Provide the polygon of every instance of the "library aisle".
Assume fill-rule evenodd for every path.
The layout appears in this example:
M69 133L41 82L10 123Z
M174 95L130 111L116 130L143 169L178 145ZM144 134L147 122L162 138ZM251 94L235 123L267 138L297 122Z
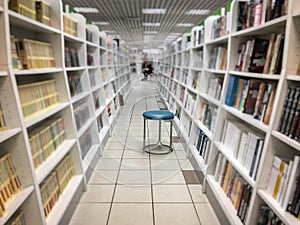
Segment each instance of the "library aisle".
M70 225L80 225L84 224L95 225L197 225L215 225L220 224L207 199L197 178L185 152L178 138L174 137L174 145L175 151L167 155L150 155L142 151L143 135L143 120L142 113L147 110L157 109L161 107L155 83L150 80L133 82L133 88L123 109L105 148L103 155L99 160L90 180L87 186L87 191L83 194L70 222ZM149 121L148 127L152 141L157 134L158 121ZM162 127L162 140L168 140L167 124Z

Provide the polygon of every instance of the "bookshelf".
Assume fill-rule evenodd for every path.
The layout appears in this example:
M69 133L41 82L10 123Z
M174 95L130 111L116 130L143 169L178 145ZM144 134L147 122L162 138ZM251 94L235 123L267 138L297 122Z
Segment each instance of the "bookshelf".
M183 36L164 48L160 60L157 81L160 93L167 107L176 114L175 123L178 129L183 136L182 141L186 143L192 156L194 168L200 171L200 177L203 182L204 190L211 196L214 207L218 210L222 224L243 224L252 225L257 224L263 210L267 208L276 215L276 220L280 220L286 224L300 224L299 220L284 208L282 204L292 191L284 195L284 188L291 187L278 181L279 195L277 200L267 191L268 185L276 175L271 175L274 157L277 156L286 162L285 171L279 176L289 177L288 166L292 166L299 155L298 127L298 113L297 109L299 81L299 69L300 6L296 0L286 1L272 1L283 9L270 19L270 10L276 5L269 7L269 1L263 1L263 10L260 18L248 17L251 13L244 13L245 8L252 10L258 2L233 0L226 13L222 9L220 15L213 15L207 18L201 26L194 27L191 31L191 45L189 49L181 47L188 34ZM214 179L217 175L224 176L226 172L221 159L230 164L234 171L246 185L252 189L244 207L247 212L246 217L241 217L228 195L237 194L233 175L229 193L224 192L220 182ZM245 146L239 133L234 133L233 141L238 137L239 151L243 152L248 149L251 156L246 163L232 153L231 146L224 144L224 136L228 135L224 126L225 121L230 121L241 129L244 134L244 142L248 136L252 147ZM199 118L205 111L206 104L215 109L215 121L213 127L206 126ZM204 155L196 149L200 129L211 143ZM192 115L185 105L188 96L192 96L195 102ZM241 101L241 96L256 92L253 103ZM186 51L190 51L190 65L186 65L182 58ZM249 54L259 49L259 43L268 43L258 55ZM230 91L233 86L238 90L232 96ZM187 83L182 80L183 70L187 77ZM288 183L299 183L295 180L284 180ZM270 61L261 65L255 64L259 60L263 62ZM246 82L251 82L250 93ZM227 53L222 53L222 48L226 49ZM190 132L185 128L190 126ZM224 28L226 32L219 31ZM255 82L260 85L255 87ZM184 96L184 101L179 100ZM253 173L257 173L255 179ZM220 18L225 17L222 22Z
M53 0L45 0L42 7L50 6L51 21L47 19L47 15L42 15L43 23L33 18L34 13L25 16L18 13L18 9L10 9L9 5L15 0L8 1L0 0L0 27L2 31L0 35L0 46L2 50L0 57L0 144L2 151L1 158L8 154L22 187L15 193L10 193L8 199L0 210L0 224L6 224L14 221L23 220L28 224L67 224L91 174L113 128L114 123L121 110L121 98L123 104L131 89L131 83L129 70L128 51L121 46L117 46L104 32L100 32L97 26L90 24L86 24L86 19L80 14L64 12L61 1ZM110 86L113 93L109 102L105 102L104 91L105 86ZM52 196L45 195L44 188L50 183L56 186ZM108 116L107 105L112 107L112 116ZM47 205L55 195L55 206ZM103 81L103 75L105 71L111 78ZM5 165L6 161L1 159L1 166ZM17 178L14 173L7 178ZM36 48L44 48L41 53ZM14 171L9 167L8 174ZM68 174L65 179L61 173ZM57 184L53 181L57 175ZM68 167L67 171L61 170ZM86 117L80 113L86 113Z

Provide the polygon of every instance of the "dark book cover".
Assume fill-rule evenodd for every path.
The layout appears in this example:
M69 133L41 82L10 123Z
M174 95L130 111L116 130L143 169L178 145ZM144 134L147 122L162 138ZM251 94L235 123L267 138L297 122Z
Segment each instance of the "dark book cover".
M282 65L283 52L284 48L284 40L285 36L283 35L282 35L279 48L278 51L278 55L276 61L274 70L274 74L279 74L281 73Z
M266 62L266 58L269 44L269 40L257 38L255 38L255 41L254 46L250 60L250 64L248 70L250 72L258 73L262 73L264 69L264 66Z
M249 87L247 95L244 106L244 110L243 112L247 114L251 114L252 115L254 113L255 105L258 95L259 91L260 83L261 85L261 80L250 79Z
M237 95L236 91L238 80L239 78L235 76L230 76L228 84L227 92L225 100L225 104L229 106L233 106L235 104L236 96Z
M242 30L246 28L247 21L248 9L248 3L246 2L238 2L238 9L237 26L237 31Z

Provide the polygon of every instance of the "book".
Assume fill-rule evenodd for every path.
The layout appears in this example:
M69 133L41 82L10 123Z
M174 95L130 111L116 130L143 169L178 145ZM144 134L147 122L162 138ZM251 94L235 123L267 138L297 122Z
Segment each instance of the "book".
M280 55L283 50L282 51L283 46L282 47L281 49L280 45L283 45L283 40L283 34L277 34L276 37L272 58L269 71L270 74L275 74L276 64L278 56Z
M18 13L31 19L36 20L36 14L35 1L31 0L27 1L19 0L10 0L8 5L9 9L14 11Z
M267 53L269 44L269 40L265 39L257 38L255 38L255 41L252 53L250 58L250 62L248 70L250 72L258 73L262 73L264 69L264 66L266 62Z
M264 124L268 125L270 120L271 115L273 107L274 100L276 92L276 85L274 84L270 84L271 88L271 93L270 93L267 105L264 116L263 118L262 116Z
M255 108L255 106L257 99L259 91L260 83L261 85L261 80L254 79L250 79L249 82L249 86L246 98L245 100L243 113L249 114L253 115Z
M35 1L36 19L36 20L49 26L51 25L51 13L50 15L51 9L50 4L43 0L38 0L40 1Z
M262 116L263 106L263 99L266 88L266 86L267 86L265 82L261 82L261 84L260 84L258 93L254 109L253 117L256 119L260 120Z
M255 27L260 25L263 20L262 18L263 16L263 7L264 1L262 0L255 0L254 9L253 14L254 12L254 17L253 26Z
M266 57L266 59L263 71L264 74L268 74L269 72L269 70L270 66L273 53L274 46L276 35L277 34L273 33L270 38L268 49Z
M228 106L233 106L235 104L236 98L236 93L237 95L236 91L238 80L239 78L235 76L230 76L228 84L226 96L225 100L225 104Z

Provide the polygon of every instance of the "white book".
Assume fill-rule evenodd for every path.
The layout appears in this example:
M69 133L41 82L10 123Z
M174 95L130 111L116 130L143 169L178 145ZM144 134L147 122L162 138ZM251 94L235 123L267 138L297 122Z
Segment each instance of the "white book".
M221 171L219 170L221 169L222 155L221 153L218 153L218 156L215 170L214 175L214 176L215 181L218 181L220 174Z
M284 198L285 198L287 188L289 180L293 165L293 161L291 160L290 159L288 166L287 173L284 174L284 180L282 189L280 191L278 200L277 200L281 206L282 206Z
M259 165L260 160L263 147L264 143L264 140L260 140L259 146L258 147L257 156L255 160L255 163L253 171L252 176L254 179L255 181L256 179L256 175Z
M280 183L280 185L276 199L279 202L280 197L282 194L284 183L286 183L288 170L289 166L288 163L285 163L284 166L282 176Z
M277 179L281 162L282 161L279 157L275 155L273 161L272 167L270 175L267 189L267 193L271 196L273 196L273 194Z
M300 161L299 156L295 156L294 159L292 168L288 184L286 191L286 193L285 197L283 201L282 207L285 211L286 210L289 204L292 203L293 199L293 196L295 192L296 188L296 180L298 176L299 178L300 168Z
M243 153L245 150L248 137L248 133L244 132L243 132L241 136L241 139L239 147L237 157L237 159L241 164Z
M223 126L223 132L221 141L224 145L224 143L227 133L228 120L225 120Z

